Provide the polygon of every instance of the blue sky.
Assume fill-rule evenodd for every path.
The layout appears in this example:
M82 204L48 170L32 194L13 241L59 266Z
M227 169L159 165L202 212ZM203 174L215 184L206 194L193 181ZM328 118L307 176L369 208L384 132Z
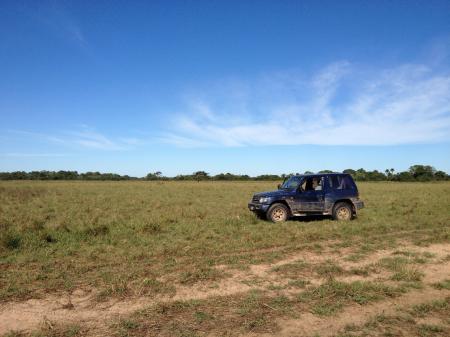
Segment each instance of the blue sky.
M66 170L114 172L139 176L158 170L169 176L201 170L213 173L228 172L246 174L281 173L353 168L404 170L414 164L429 164L450 173L450 1L80 1L5 1L0 3L0 171L25 170Z

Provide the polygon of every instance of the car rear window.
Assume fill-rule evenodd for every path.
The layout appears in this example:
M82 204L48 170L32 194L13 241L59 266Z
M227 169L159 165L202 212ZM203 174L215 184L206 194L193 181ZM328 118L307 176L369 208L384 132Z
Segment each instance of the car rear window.
M331 189L340 190L351 189L355 189L355 186L352 179L347 175L341 175L343 176L338 175L328 176L329 184L329 185Z

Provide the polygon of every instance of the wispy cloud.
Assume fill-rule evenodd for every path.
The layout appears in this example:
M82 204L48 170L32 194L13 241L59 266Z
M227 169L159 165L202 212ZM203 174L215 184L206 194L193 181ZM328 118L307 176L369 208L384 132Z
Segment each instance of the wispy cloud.
M86 129L82 131L72 132L68 132L69 138L68 136L67 141L81 146L82 147L93 149L108 150L121 150L125 149L124 144L113 140L98 132L91 130Z
M68 7L68 3L53 1L48 2L44 1L45 2L40 2L28 4L24 9L27 14L46 27L54 34L57 35L82 47L86 47L87 41L80 24L70 12Z
M9 133L19 135L22 137L32 138L36 140L61 145L68 147L78 149L83 149L109 151L128 150L141 143L138 138L126 137L121 137L113 138L105 135L86 125L82 125L76 131L61 131L53 134L33 132L20 130L9 130Z
M244 84L231 82L218 84L218 90L208 88L194 98L191 94L184 110L175 117L162 140L177 146L240 146L312 144L325 145L385 145L439 142L450 141L450 71L437 71L424 64L407 64L387 69L364 69L345 61L331 64L309 77L297 72L285 72L267 75ZM241 95L235 95L243 87Z
M68 154L58 153L20 153L16 152L18 153L0 153L0 157L8 157L19 158L24 157L22 158L37 157L61 157L68 156Z

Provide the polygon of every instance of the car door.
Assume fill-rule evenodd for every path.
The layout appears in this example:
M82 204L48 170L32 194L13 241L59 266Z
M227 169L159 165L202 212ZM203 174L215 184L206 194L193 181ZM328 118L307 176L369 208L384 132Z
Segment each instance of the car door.
M309 177L305 177L305 178L300 185L294 197L294 205L293 209L295 212L308 213L316 213L324 211L324 181L323 177L317 176L313 176ZM317 183L317 187L312 184L315 180Z

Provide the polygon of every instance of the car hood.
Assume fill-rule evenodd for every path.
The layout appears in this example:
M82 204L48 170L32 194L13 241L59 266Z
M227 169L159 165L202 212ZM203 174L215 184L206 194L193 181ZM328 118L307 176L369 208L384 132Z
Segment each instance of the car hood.
M255 194L255 196L260 197L279 197L283 196L290 195L295 192L293 191L295 190L288 190L284 189L286 190L277 190L262 192Z

